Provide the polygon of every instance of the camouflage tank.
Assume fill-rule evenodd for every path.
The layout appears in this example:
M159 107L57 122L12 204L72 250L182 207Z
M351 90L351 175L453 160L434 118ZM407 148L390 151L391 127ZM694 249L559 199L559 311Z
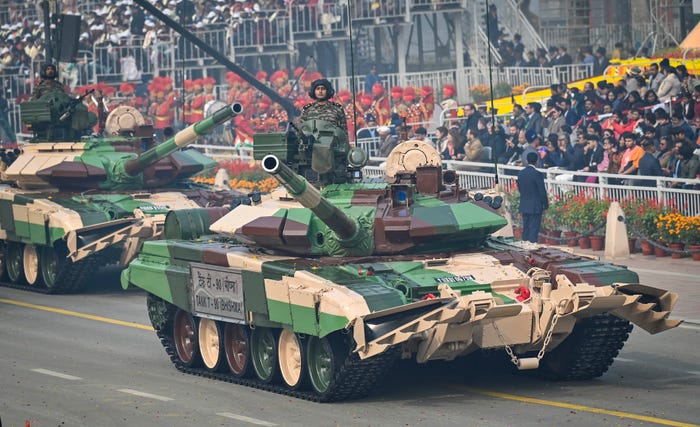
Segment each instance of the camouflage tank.
M598 377L606 371L626 341L634 323L654 334L676 326L681 322L667 319L678 296L663 290L639 284L637 274L623 267L551 248L490 236L505 225L498 197L469 197L452 172L443 170L436 150L420 140L401 143L388 158L386 180L362 178L363 153L347 145L347 136L326 122L305 122L299 130L255 136L255 157L284 187L266 201L238 206L207 229L193 229L177 220L178 212L168 213L166 235L203 235L200 239L147 241L122 275L122 287L134 286L146 290L149 318L170 359L180 371L322 402L361 398L371 391L397 358L410 358L419 363L454 359L482 351L503 351L519 369L536 369L550 378L573 380Z
M188 127L162 143L155 143L152 128L147 126L138 110L124 106L116 108L106 119L104 132L98 136L81 137L97 123L95 115L87 111L80 98L73 99L63 92L50 92L38 99L20 104L23 122L33 131L33 139L22 146L19 154L6 153L2 167L0 189L0 233L2 284L51 294L81 291L87 283L89 273L100 266L120 259L125 266L141 239L159 237L167 211L174 209L188 209L229 205L237 198L247 196L231 190L194 183L188 178L217 164L196 150L180 150L241 112L243 107L237 103L221 109L205 119ZM211 218L216 216L216 209L211 209Z

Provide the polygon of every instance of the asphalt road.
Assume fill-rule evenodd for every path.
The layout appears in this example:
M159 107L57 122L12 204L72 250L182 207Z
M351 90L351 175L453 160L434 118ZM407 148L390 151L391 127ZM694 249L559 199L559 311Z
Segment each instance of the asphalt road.
M700 364L697 357L700 326L691 323L653 337L637 327L611 369L600 379L573 383L551 382L540 379L532 372L517 372L499 357L466 359L456 362L417 366L406 363L398 363L382 386L365 400L331 404L319 404L180 373L171 364L149 325L145 307L145 295L139 291L122 291L115 280L96 275L96 284L87 294L63 296L33 294L0 287L0 419L3 426L51 426L454 426L648 426L655 425L690 426L700 422ZM650 268L640 274L643 283L657 282L664 272ZM678 284L697 285L697 275L677 273L672 278Z

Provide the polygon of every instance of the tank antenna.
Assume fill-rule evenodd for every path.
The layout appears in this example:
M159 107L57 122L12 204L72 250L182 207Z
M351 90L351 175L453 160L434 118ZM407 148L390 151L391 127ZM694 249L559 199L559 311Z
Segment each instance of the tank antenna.
M487 46L488 58L489 80L491 111L491 124L494 140L496 135L496 119L494 105L494 97L493 84L492 67L491 36L490 21L487 16L486 22L487 30L487 38L488 42ZM494 164L494 178L496 191L500 191L499 187L498 166L497 156L492 155ZM490 5L490 1L486 0L486 8L489 12ZM496 154L493 146L492 148L494 154ZM491 145L496 145L493 141Z
M348 17L350 49L351 73L351 85L352 101L353 109L352 107L353 117L352 116L353 123L353 132L357 132L357 109L356 98L355 75L354 50L353 36L352 17L352 2L348 1L346 4L348 11ZM356 141L356 135L352 135L352 141Z

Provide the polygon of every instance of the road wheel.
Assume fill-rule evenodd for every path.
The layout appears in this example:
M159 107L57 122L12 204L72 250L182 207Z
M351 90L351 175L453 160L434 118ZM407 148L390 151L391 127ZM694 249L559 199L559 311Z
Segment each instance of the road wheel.
M297 389L302 387L306 376L304 368L305 362L305 356L300 337L292 331L283 328L279 336L278 345L278 358L282 377L285 383L292 389Z
M199 350L205 367L211 371L218 371L221 366L222 356L221 340L222 335L220 325L216 321L205 318L199 318L198 334Z
M23 265L24 277L28 285L41 285L41 280L39 266L39 252L34 244L25 244L23 251Z
M329 336L323 338L313 337L309 337L307 345L307 354L306 354L309 377L312 387L319 395L323 396L332 393L335 383L335 379L341 368L347 353L345 347L340 340L335 337Z
M40 264L41 277L45 286L50 289L56 288L58 284L57 282L58 276L65 263L65 256L64 256L52 247L48 246L41 249Z
M224 348L227 362L230 369L234 376L241 378L245 377L249 375L251 362L250 357L250 336L247 328L245 325L230 323L226 323L224 330Z
M199 362L198 341L196 323L195 319L191 314L179 309L175 315L173 327L173 336L177 355L181 363L186 366L195 366Z
M279 369L277 357L277 339L275 331L271 328L257 327L252 331L251 344L251 355L253 367L256 375L263 383L272 383L278 380L279 374Z
M4 255L8 278L12 283L20 283L23 279L23 244L16 242L8 242L6 246Z

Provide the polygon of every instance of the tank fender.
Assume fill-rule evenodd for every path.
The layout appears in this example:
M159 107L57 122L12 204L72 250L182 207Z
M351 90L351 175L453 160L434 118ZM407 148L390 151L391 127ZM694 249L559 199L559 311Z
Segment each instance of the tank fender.
M129 267L121 272L120 280L122 288L126 289L131 285L142 289L188 312L192 312L190 294L190 271L189 266L180 266L169 264L168 258L162 258L155 255L159 251L167 253L168 249L166 244L160 245L151 245L148 256L141 256L130 263ZM145 242L144 246L155 243L163 242Z
M320 337L324 337L332 332L348 328L354 318L371 313L364 297L344 286L340 286L305 271L297 271L293 277L286 276L279 280L265 279L265 288L268 305L269 316L271 321L292 325L294 331Z

